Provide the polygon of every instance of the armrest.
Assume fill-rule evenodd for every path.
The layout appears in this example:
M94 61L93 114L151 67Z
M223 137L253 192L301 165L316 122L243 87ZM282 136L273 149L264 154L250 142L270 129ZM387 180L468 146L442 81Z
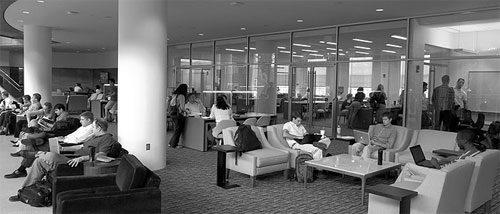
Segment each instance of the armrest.
M161 191L157 188L140 188L125 191L107 192L101 192L103 193L96 192L69 194L71 192L66 192L60 197L56 199L57 209L54 209L54 213L111 213L161 213Z
M408 198L411 198L418 195L418 192L405 189L388 185L384 184L380 184L366 188L366 192L384 197L389 198L396 200L401 201Z
M52 176L53 174L54 178L60 176L66 176L83 175L84 169L83 163L78 164L76 167L72 167L68 164L64 162L58 162L55 169L52 173Z

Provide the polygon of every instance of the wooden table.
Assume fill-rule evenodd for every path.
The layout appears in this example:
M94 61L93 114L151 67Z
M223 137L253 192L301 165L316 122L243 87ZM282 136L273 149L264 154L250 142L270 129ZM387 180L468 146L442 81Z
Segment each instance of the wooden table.
M413 191L387 185L383 184L378 184L378 185L367 188L367 192L370 193L388 198L389 198L400 201L400 212L398 213L407 213L409 214L410 212L411 198L418 195L418 192Z
M230 184L227 180L226 158L226 154L229 153L238 151L236 147L229 145L219 145L212 148L217 151L218 151L217 160L217 176L216 185L225 189L229 189L237 187L239 187L239 185L235 184Z
M206 117L187 117L185 122L184 131L180 139L181 144L185 147L204 152L208 150L208 144L207 135L211 134L210 131L216 124L215 119L210 118ZM263 116L271 116L271 124L275 124L277 115L275 114L252 113L248 113L243 115L235 116L233 118L236 122L241 123L249 118L259 118Z

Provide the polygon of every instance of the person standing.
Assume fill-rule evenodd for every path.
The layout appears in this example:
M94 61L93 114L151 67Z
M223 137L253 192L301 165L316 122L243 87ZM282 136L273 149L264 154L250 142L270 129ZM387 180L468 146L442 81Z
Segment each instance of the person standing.
M384 91L384 86L381 84L380 83L377 87L376 91L374 92L372 97L370 99L370 103L372 107L375 112L375 116L377 124L378 123L382 123L382 115L386 110L386 104L387 96L385 92Z
M117 88L115 85L115 79L110 78L109 81L110 86L109 86L107 95L109 100L107 104L105 106L105 117L106 121L111 122L113 121L111 114L112 111L116 111L117 105L117 92L118 94Z
M180 84L174 92L171 100L169 106L170 111L168 112L172 118L174 123L174 133L169 143L169 147L179 148L183 148L179 143L179 139L184 130L185 117L186 111L185 106L188 88L187 84Z
M448 131L450 128L452 117L452 111L454 107L455 93L453 89L449 85L450 78L448 75L444 75L441 79L443 84L435 88L434 88L432 96L432 104L434 108L435 121L434 125L435 125L434 129L441 130L441 124L443 123L443 130Z
M422 107L421 124L421 128L423 128L428 129L432 122L430 118L431 118L429 114L429 99L427 98L425 93L428 89L428 83L424 82L423 83L422 102Z
M455 108L458 107L457 116L462 120L464 119L463 110L467 109L467 94L465 90L463 88L465 81L463 78L459 78L457 81L456 86L452 89L454 89L455 97L454 102L455 100Z

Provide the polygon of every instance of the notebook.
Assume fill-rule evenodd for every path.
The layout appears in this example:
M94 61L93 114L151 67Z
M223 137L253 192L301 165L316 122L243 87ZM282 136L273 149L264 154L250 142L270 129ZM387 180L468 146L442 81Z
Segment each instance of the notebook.
M427 162L423 151L420 145L415 145L417 146L410 147L410 151L414 160L415 164L420 166L429 167Z
M353 130L353 134L356 142L358 142L366 145L367 144L369 143L370 137L368 133L363 131L357 130Z

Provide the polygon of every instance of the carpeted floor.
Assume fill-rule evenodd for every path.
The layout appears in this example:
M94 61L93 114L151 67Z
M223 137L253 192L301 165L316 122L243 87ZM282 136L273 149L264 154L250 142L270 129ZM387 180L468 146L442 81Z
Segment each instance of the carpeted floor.
M167 168L156 172L162 177L162 213L367 213L368 194L365 195L365 204L361 206L360 201L361 194L360 181L348 176L335 175L321 175L319 179L307 185L305 190L301 184L294 181L285 180L282 173L275 173L257 178L256 187L251 189L248 176L232 171L230 175L230 182L241 185L241 187L225 190L215 185L216 179L216 151L200 152L185 148L181 149L168 148L167 153ZM491 203L491 210L487 212L489 203L481 207L472 213L500 213L498 196L500 187L498 177L497 179L494 198ZM368 179L367 186L383 183L388 184L394 182L395 176L387 179L383 176Z

